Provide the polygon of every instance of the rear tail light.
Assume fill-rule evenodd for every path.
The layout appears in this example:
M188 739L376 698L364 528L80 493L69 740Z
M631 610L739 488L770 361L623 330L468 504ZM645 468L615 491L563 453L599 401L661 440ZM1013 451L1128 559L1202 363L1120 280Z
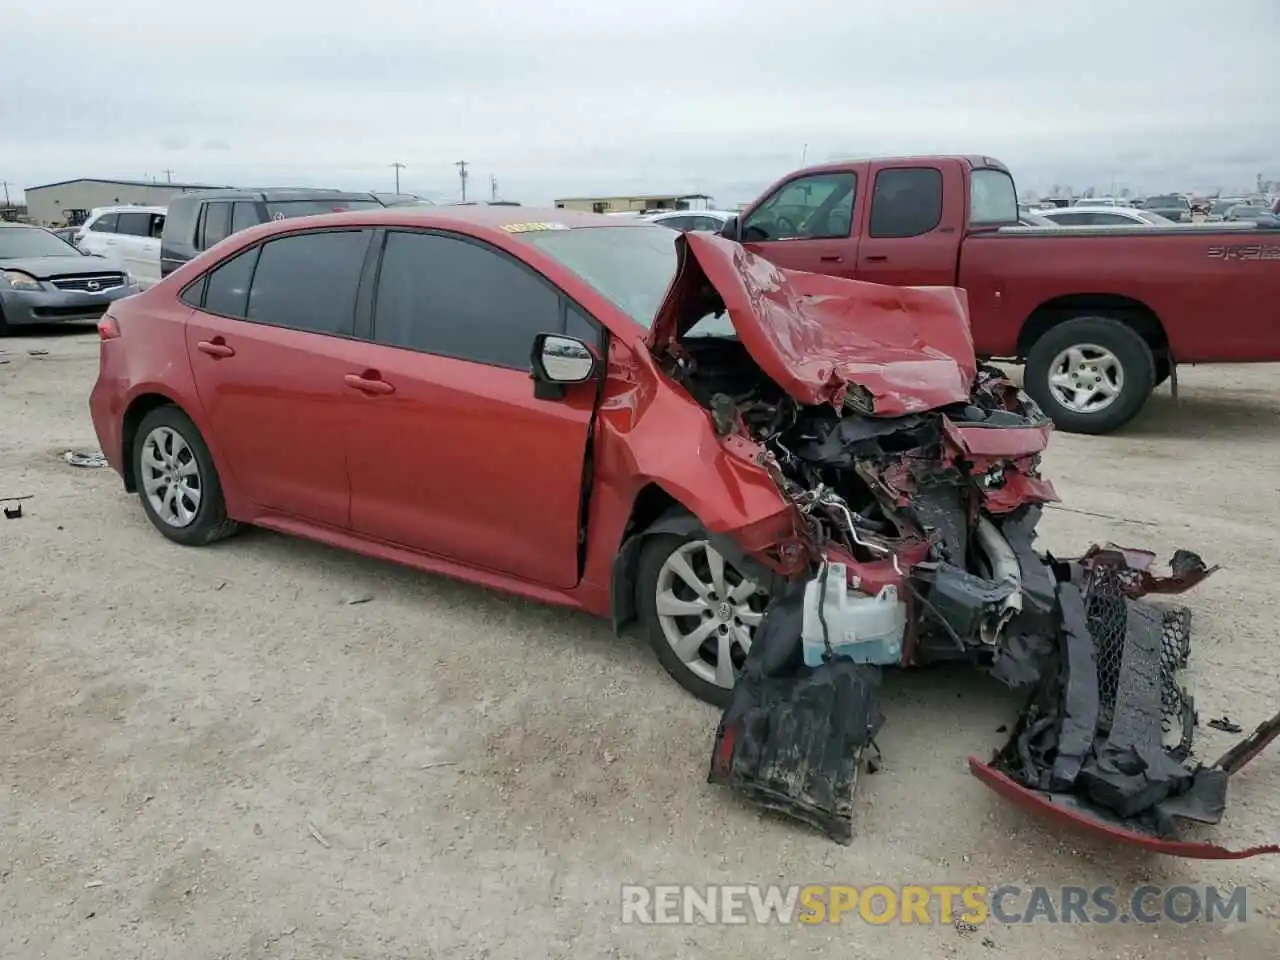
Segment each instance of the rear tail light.
M97 327L99 335L101 341L111 340L120 337L120 329L117 321L113 316L105 315L99 321Z

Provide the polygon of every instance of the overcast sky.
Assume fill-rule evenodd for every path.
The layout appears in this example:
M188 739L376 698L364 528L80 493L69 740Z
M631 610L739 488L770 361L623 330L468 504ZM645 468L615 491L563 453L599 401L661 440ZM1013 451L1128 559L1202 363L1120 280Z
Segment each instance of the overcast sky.
M390 190L393 161L402 161L401 188L452 200L459 190L455 160L471 161L470 193L487 196L490 173L497 176L502 196L531 203L559 196L664 191L709 192L724 205L747 199L799 163L868 155L936 152L989 154L1009 163L1022 189L1127 186L1136 191L1239 189L1260 173L1280 181L1280 0L1074 0L949 0L406 0L402 3L262 0L187 3L163 0L41 0L6 4L0 15L0 178L20 186L80 177L154 178L243 185L302 184Z

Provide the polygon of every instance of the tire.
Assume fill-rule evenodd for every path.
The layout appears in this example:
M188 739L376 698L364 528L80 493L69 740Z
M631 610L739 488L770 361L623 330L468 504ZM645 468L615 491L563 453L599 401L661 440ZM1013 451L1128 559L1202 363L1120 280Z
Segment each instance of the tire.
M228 518L220 480L208 448L195 425L187 415L176 406L168 405L156 408L145 415L138 428L132 454L139 499L149 520L168 539L186 546L203 546L230 536L240 528L238 522ZM160 506L154 505L149 480L158 479L157 471L166 472L170 468L183 471L182 475L173 474L156 488L157 496L178 486L174 476L181 484L177 496L166 498L162 496Z
M1103 316L1079 316L1064 321L1048 330L1031 348L1026 358L1024 385L1027 392L1058 427L1066 432L1097 435L1111 432L1126 424L1139 412L1154 389L1156 366L1152 352L1146 343L1130 326L1115 318ZM1086 362L1075 364L1068 369L1080 373L1086 389L1101 381L1109 383L1115 391L1106 403L1091 410L1086 408L1099 397L1096 393L1076 410L1059 399L1049 378L1063 372L1060 359L1071 349L1080 350ZM1113 374L1118 367L1119 380Z
M699 699L722 709L728 705L732 692L732 681L727 685L715 682L716 665L701 656L691 662L682 661L668 636L664 621L673 629L694 632L702 620L715 627L700 647L718 662L720 652L727 648L721 641L722 634L727 637L735 679L748 646L741 643L742 636L753 634L768 598L761 592L752 594L739 603L732 600L734 590L746 582L732 566L725 561L725 587L729 597L718 597L707 603L707 612L675 617L659 615L658 595L664 586L680 600L697 604L699 597L665 567L673 556L680 553L697 573L702 570L698 551L711 548L704 532L688 534L655 534L645 538L638 563L636 582L636 612L660 663L676 682ZM726 619L720 615L723 607L741 612L742 623L736 616Z

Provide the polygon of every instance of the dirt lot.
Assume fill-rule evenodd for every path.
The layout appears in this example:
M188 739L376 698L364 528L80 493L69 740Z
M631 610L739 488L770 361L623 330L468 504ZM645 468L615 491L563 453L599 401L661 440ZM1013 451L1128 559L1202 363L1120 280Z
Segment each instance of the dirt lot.
M888 682L883 770L863 781L853 846L846 849L752 809L703 782L717 713L679 691L636 637L616 640L607 624L257 530L202 551L163 541L109 469L74 469L59 458L66 449L96 446L86 406L98 355L92 330L0 340L0 494L31 494L21 519L0 525L0 957L211 958L860 957L1259 958L1276 955L1280 857L1219 864L1135 856L1053 831L998 800L965 771L965 756L996 748L1018 700L972 672L894 675ZM1164 558L1183 545L1226 567L1193 595L1199 632L1193 668L1201 719L1227 714L1250 729L1278 700L1276 583L1280 582L1280 388L1277 366L1186 370L1180 411L1163 390L1132 429L1112 438L1056 437L1047 466L1069 508L1048 512L1043 541L1062 556L1100 539L1153 547ZM622 927L619 887L624 883L933 883L1249 885L1247 924L930 927ZM1278 839L1280 748L1244 771L1219 836L1240 845ZM1233 738L1204 729L1201 752L1215 757Z

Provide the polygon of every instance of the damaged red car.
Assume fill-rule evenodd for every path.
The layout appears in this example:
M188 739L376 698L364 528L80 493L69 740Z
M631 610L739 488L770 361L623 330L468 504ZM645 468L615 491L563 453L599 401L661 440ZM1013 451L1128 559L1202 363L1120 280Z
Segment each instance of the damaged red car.
M1172 578L1155 577L1144 554L1102 548L1065 563L1032 548L1039 508L1057 497L1039 470L1051 423L999 370L976 363L962 290L898 288L783 270L727 240L619 218L521 208L388 208L270 223L235 234L145 292L115 304L99 324L102 360L89 406L104 453L157 529L174 542L201 546L255 524L612 618L616 626L638 619L666 670L691 693L725 708L709 776L845 840L858 765L880 724L879 669L952 660L976 664L1029 695L1009 747L974 770L1007 796L1059 805L1073 821L1124 838L1170 843L1182 819L1216 820L1229 773L1276 735L1269 727L1246 742L1229 769L1188 760L1194 713L1177 680L1190 636L1185 609L1151 607L1141 595L1187 588L1211 571L1194 554L1179 553Z

